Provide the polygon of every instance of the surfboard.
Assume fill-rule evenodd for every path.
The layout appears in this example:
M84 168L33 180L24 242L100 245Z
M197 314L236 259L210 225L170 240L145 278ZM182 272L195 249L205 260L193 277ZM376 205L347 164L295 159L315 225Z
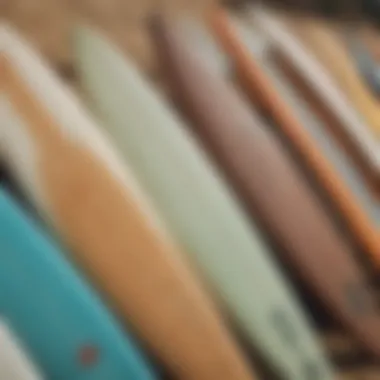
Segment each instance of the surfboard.
M127 159L173 234L182 245L189 258L202 272L217 293L217 297L226 308L248 341L260 350L275 371L282 374L284 379L303 379L310 376L320 379L329 379L333 377L330 367L317 344L293 291L270 257L269 249L265 244L258 230L252 229L247 218L221 176L187 130L179 116L154 89L131 62L103 36L91 29L82 28L77 32L75 41L76 61L80 78L88 96L90 105Z
M360 115L355 111L345 95L335 84L329 72L311 55L306 47L302 46L282 21L266 9L253 8L246 10L250 21L267 35L275 45L276 60L279 66L286 66L292 69L292 75L301 81L303 85L302 89L303 95L309 99L311 94L313 109L317 108L322 110L327 121L333 128L342 133L349 141L353 149L347 150L350 155L358 154L358 161L374 180L378 179L380 166L380 150L376 139Z
M70 249L73 259L90 278L122 321L132 326L147 346L175 377L186 379L252 379L253 375L244 355L225 325L221 315L207 293L207 287L195 274L176 246L126 162L122 159L101 129L72 92L59 81L43 61L14 30L6 28L1 36L4 48L0 57L2 93L2 123L0 129L0 142L6 165L41 215Z
M8 380L42 380L43 378L38 372L35 366L15 335L9 328L5 321L0 319L0 378Z
M335 30L322 22L308 18L293 21L290 28L308 50L330 73L337 84L346 95L352 104L364 118L376 137L380 131L380 109L377 100L369 90L356 68L354 63L350 57L348 49L346 49L343 42Z
M310 111L306 102L302 102L302 97L293 90L290 83L286 83L285 77L270 59L270 42L257 30L251 30L236 18L229 17L222 9L212 15L211 22L216 35L233 61L242 86L251 100L252 104L267 113L275 123L275 128L281 132L300 155L308 168L315 176L349 226L351 232L357 239L376 265L380 264L380 238L377 230L380 220L380 211L378 202L364 184L363 179L349 162L342 150L326 132Z
M352 257L353 253L346 241L337 231L332 221L323 206L291 159L279 140L259 118L242 95L218 73L208 70L207 65L203 63L181 36L180 30L163 21L158 22L152 35L156 42L161 62L171 86L187 115L194 122L188 125L231 183L253 221L259 219L263 226L280 248L277 253L283 255L304 282L324 303L329 312L333 314L347 330L361 342L373 356L380 357L380 317L377 312L375 298L371 291L363 273Z
M21 209L8 192L0 188L0 254L1 258L0 275L0 307L2 320L7 321L35 362L48 379L113 379L152 379L156 378L134 342L121 329L94 292L66 260L62 251L50 237ZM3 331L1 337L6 337Z

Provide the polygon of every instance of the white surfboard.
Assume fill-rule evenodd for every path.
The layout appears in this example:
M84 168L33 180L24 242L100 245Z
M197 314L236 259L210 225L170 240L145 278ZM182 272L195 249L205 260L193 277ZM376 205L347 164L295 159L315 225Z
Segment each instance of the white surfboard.
M306 81L311 83L314 88L318 89L319 95L324 97L324 103L329 106L345 128L345 132L349 135L356 144L372 172L378 175L380 172L380 146L361 116L357 113L352 105L345 96L342 91L335 86L332 78L322 65L314 59L304 46L302 46L282 22L274 14L263 8L253 7L249 9L249 17L255 26L261 29L276 45L277 50L286 49L292 54L286 54L301 75L305 73L302 78Z
M198 146L181 121L126 58L104 38L90 29L80 28L75 35L76 60L81 79L89 97L89 104L104 123L110 136L123 153L170 229L195 264L199 266L206 277L214 287L249 341L261 351L276 372L280 373L285 380L304 380L311 377L322 380L333 379L332 372L319 347L308 323L289 285L270 257L269 249L264 243L258 230L253 228L221 177Z
M0 380L42 380L43 378L38 372L28 355L14 334L3 320L0 318Z

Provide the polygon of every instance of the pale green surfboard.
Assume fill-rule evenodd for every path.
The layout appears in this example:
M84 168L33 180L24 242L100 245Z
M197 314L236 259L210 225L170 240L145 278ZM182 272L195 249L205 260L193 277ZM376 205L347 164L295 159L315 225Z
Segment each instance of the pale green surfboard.
M188 254L212 285L248 339L264 356L273 369L286 380L327 380L333 378L331 370L317 343L308 323L288 284L270 258L269 252L258 232L254 229L227 188L179 119L165 104L130 62L100 35L90 29L79 28L75 36L75 54L80 77L88 95L93 110L100 119L132 168L169 228Z

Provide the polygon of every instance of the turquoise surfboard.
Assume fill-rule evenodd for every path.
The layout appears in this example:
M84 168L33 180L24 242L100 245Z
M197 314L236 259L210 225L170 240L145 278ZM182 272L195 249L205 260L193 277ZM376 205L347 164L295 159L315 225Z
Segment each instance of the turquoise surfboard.
M145 346L174 378L192 380L251 380L255 377L253 369L206 288L186 259L144 192L130 167L116 150L107 135L86 109L76 93L70 90L65 82L60 80L42 56L12 26L4 26L0 33L3 48L0 52L0 73L3 92L0 98L0 152L4 165L38 215L69 249L67 253L101 294L127 328L132 327Z
M247 338L264 355L275 371L281 374L282 378L290 380L321 379L325 380L333 378L332 372L289 285L270 257L269 249L264 243L258 230L252 229L247 217L239 207L228 187L200 149L181 121L127 59L102 36L92 29L78 28L74 42L77 68L91 107L103 123L115 144L124 155L170 230L216 291Z
M0 315L17 335L37 365L48 379L61 380L151 380L156 378L138 349L129 337L121 330L94 293L78 275L65 259L63 254L54 242L22 210L5 189L0 189Z

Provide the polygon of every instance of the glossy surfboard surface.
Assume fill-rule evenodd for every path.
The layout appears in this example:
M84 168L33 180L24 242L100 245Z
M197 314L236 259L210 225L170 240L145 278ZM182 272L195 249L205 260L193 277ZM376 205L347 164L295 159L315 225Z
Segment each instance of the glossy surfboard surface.
M327 192L331 200L345 219L352 233L361 244L365 252L369 254L375 264L380 265L380 236L377 230L380 222L380 209L377 201L368 190L359 175L349 163L339 147L334 144L333 138L323 131L323 126L317 123L311 112L306 112L307 104L302 104L302 98L293 92L279 72L270 60L270 42L256 30L249 31L246 25L238 25L238 20L231 17L222 9L214 13L210 20L216 35L233 62L241 83L253 104L268 114L276 124L277 127L301 156L303 160Z
M0 319L0 378L6 380L42 380L43 378L37 370L25 350L21 345L19 341L4 320Z
M316 379L332 379L331 372L318 347L297 302L293 298L293 293L271 260L269 250L264 244L258 231L252 230L246 217L218 174L180 120L129 61L101 35L89 29L82 29L77 33L76 54L80 77L89 97L89 102L133 167L168 225L192 260L199 267L218 293L219 299L225 304L247 339L257 347L276 371L282 374L284 379L304 379L313 374Z
M380 108L377 100L368 87L365 82L356 69L354 61L351 58L348 49L345 48L344 41L339 37L339 33L330 26L320 21L307 18L289 22L291 29L309 51L330 73L336 83L346 95L352 104L363 117L375 136L380 134Z
M309 92L313 95L313 100L317 108L321 108L324 114L335 129L343 133L348 139L355 150L363 161L365 168L373 178L378 178L380 170L380 152L379 145L374 136L358 113L355 111L343 92L336 86L331 76L328 72L308 51L295 37L281 20L272 13L265 9L252 8L246 12L254 26L265 32L274 44L277 61L280 66L289 66L296 77L300 79Z
M172 241L134 177L101 130L86 112L74 94L62 84L42 61L15 32L7 28L4 33L4 50L0 57L3 91L1 102L3 122L0 128L0 143L8 169L37 208L71 250L74 259L89 276L123 321L133 326L138 335L176 377L182 379L252 379L250 368L223 322L214 305Z
M282 249L279 251L293 267L304 281L324 303L327 309L376 357L380 357L380 317L377 313L375 300L363 275L354 259L350 247L339 234L323 207L291 160L283 146L259 119L244 98L220 75L208 70L206 66L184 41L179 30L164 22L157 22L154 35L161 58L162 65L177 97L187 114L193 121L191 127L210 154L224 171L254 219L258 216L269 233Z
M55 244L18 205L4 189L0 189L0 303L1 317L7 321L48 379L66 380L71 379L136 379L155 379L134 345L116 324L94 293L83 281L65 259L62 252Z

